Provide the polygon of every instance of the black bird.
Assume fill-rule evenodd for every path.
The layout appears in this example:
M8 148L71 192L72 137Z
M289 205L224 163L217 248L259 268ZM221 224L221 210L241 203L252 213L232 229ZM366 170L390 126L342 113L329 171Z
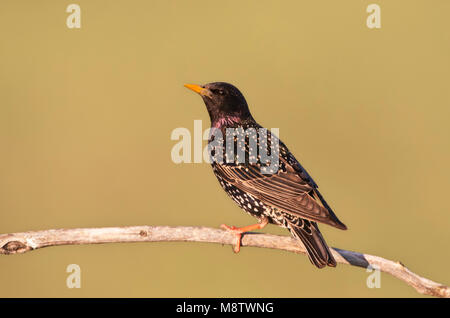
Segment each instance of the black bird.
M262 161L259 151L256 162L250 160L252 148L250 138L244 136L246 143L242 146L245 151L245 159L237 160L235 155L231 160L216 161L212 160L212 166L214 173L225 191L241 208L251 215L259 219L260 223L240 228L222 225L222 227L236 234L237 242L234 251L239 253L242 233L256 229L261 229L269 223L287 228L294 237L302 241L308 253L309 258L313 264L319 268L327 266L336 267L336 262L320 231L316 222L321 222L345 230L346 226L340 221L318 191L318 186L283 143L279 140L278 165L273 173L262 172L261 167L266 163ZM223 136L226 136L226 130L232 128L241 128L245 130L252 128L258 131L262 127L253 119L244 96L237 88L230 84L222 82L217 82L204 85L187 84L184 86L202 95L211 120L211 127L220 130ZM266 140L268 149L276 137L268 133ZM233 150L237 152L237 135L233 139ZM258 132L257 139L257 145L264 141ZM209 141L210 146L214 139L213 135Z

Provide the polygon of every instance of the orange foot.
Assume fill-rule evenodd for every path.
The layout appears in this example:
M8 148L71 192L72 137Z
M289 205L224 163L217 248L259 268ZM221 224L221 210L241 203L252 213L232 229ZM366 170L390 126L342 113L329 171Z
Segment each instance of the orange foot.
M263 217L260 221L259 223L239 228L234 226L228 226L224 224L223 223L220 227L225 230L230 232L236 236L236 243L233 248L234 252L238 253L240 250L242 235L246 232L258 229L261 229L265 227L268 223L268 219L267 217Z

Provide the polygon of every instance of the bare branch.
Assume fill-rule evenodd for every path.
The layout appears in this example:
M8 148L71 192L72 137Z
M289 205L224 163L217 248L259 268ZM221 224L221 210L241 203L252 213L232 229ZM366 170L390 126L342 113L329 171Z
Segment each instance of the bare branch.
M235 237L230 233L224 230L202 227L138 226L130 227L88 228L48 230L8 234L0 235L0 254L18 254L45 247L63 245L90 244L134 242L166 242L170 241L205 242L231 245L235 244ZM450 298L450 288L422 277L412 272L401 263L388 260L381 257L333 248L332 253L338 263L351 265L366 268L370 265L403 281L417 290L420 294ZM269 248L283 250L301 254L306 254L305 248L298 241L291 237L256 233L246 233L242 240L242 246Z

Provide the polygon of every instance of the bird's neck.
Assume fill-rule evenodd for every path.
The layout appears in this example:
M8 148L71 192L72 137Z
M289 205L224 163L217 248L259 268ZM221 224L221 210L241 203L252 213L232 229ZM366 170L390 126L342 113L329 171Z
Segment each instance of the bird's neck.
M214 128L223 129L221 128L233 127L237 126L242 122L242 118L239 116L223 116L225 117L220 117L211 121L211 127Z

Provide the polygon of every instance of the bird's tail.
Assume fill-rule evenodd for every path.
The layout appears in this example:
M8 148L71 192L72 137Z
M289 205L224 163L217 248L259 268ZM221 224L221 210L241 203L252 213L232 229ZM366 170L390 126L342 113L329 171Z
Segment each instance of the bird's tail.
M307 251L308 256L310 260L316 267L321 268L327 266L336 267L336 262L332 254L323 237L320 232L316 222L306 221L308 220L303 220L303 226L298 226L293 224L289 224L288 228L294 237L301 240L305 247Z

